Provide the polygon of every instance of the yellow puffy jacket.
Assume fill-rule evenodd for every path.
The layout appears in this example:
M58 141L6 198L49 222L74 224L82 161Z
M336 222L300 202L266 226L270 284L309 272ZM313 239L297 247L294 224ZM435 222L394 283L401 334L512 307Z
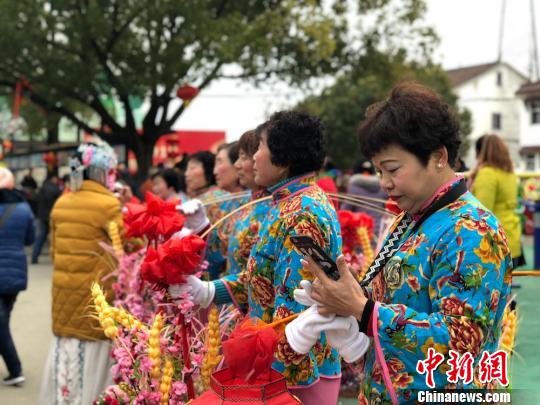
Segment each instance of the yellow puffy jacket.
M93 340L106 339L97 320L93 318L93 310L90 289L93 281L103 284L109 303L113 297L111 287L112 281L110 276L105 282L102 278L106 276L115 268L115 260L99 245L100 241L111 245L108 229L110 221L116 221L120 229L122 225L121 207L118 199L106 188L97 182L85 180L80 190L62 195L55 204L51 213L51 253L54 265L52 289L52 310L53 332L56 336L77 338L83 340Z
M497 168L485 166L479 169L472 185L471 192L479 199L481 203L495 215L501 224L507 236L511 253L513 258L521 256L521 246L520 242L521 232L521 227L519 219L516 213L518 188L516 175Z

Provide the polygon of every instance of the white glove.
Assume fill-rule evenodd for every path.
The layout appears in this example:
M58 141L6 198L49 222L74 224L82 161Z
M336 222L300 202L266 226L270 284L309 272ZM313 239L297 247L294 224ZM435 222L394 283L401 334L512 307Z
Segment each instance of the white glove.
M203 204L200 200L196 199L192 199L182 204L175 206L179 211L186 216L186 220L184 226L192 230L196 234L200 232L211 224L206 214L206 211Z
M338 329L347 329L348 323L345 318L337 317L334 315L327 316L321 315L317 312L316 304L305 311L297 318L286 326L285 331L288 342L293 350L300 354L307 354L320 338L320 333L326 330L335 328Z
M334 319L343 319L345 323L343 329L334 328L343 324L339 323L329 322L323 330L326 334L327 338L329 344L338 351L345 361L350 363L355 361L362 357L368 349L370 342L369 338L363 333L359 332L359 328L357 320L352 316L345 318L337 316ZM300 283L301 289L294 289L294 297L297 302L303 305L314 307L319 303L311 297L312 285L310 281L303 279Z
M193 232L192 230L186 227L183 227L181 230L173 234L171 238L177 238L181 239L192 234Z
M336 349L346 362L351 363L361 358L365 353L369 347L370 343L370 339L364 333L359 331L358 322L354 316L350 316L348 317L337 317L345 320L348 327L344 329L331 329L325 330L328 343L334 348Z
M303 305L308 306L312 306L319 303L311 297L312 285L310 281L306 280L302 280L300 283L301 289L295 289L293 293L295 301Z
M188 291L193 298L193 303L200 306L203 308L207 308L213 301L215 294L215 285L211 282L203 281L194 276L189 275L185 284L176 284L170 285L168 289L169 293L173 299L177 299Z

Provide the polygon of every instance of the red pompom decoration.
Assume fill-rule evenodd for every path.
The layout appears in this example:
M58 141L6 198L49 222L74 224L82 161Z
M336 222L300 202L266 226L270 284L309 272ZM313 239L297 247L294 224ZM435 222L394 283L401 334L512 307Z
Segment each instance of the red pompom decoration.
M127 211L124 216L124 222L127 228L126 237L141 237L146 236L149 240L168 239L175 233L181 230L184 224L185 219L176 209L177 202L166 202L149 192L146 192L146 205L127 203L126 205Z
M153 284L166 285L184 283L187 276L193 274L203 258L203 251L206 245L205 241L196 235L190 235L183 238L173 238L159 245L156 249L149 247L145 258L141 267L141 275L143 279Z

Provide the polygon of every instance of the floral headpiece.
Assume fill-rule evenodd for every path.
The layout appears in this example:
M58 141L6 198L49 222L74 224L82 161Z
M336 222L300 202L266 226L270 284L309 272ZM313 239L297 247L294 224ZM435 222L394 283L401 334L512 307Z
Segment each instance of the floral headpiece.
M114 151L109 144L99 138L94 138L91 143L85 143L80 145L77 150L78 154L70 159L69 163L71 170L70 179L72 191L76 191L81 188L83 179L83 174L85 170L89 179L94 180L112 190L114 189L114 183L116 179L116 173L117 159Z

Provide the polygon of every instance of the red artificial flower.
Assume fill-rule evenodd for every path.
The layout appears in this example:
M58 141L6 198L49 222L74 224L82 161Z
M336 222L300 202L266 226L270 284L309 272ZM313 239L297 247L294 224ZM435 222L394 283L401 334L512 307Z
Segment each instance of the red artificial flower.
M183 227L185 219L176 209L176 202L168 202L164 201L150 192L146 192L146 205L126 203L127 211L124 216L124 221L127 228L126 237L140 237L145 236L150 240L157 240L161 237L168 239Z
M181 283L185 282L185 278L189 275L193 274L203 258L203 251L206 245L203 239L196 235L190 235L183 238L173 238L159 245L156 249L149 247L141 268L141 275L144 280L154 284L168 285Z
M223 353L227 364L233 376L247 380L248 382L252 381L258 376L269 371L274 360L274 353L276 349L279 337L278 333L271 327L265 327L265 323L257 319L251 318L246 318L243 322L238 325L227 340L223 342Z
M346 210L340 210L337 212L342 234L343 246L343 252L353 252L359 244L358 237L358 229L361 227L367 227L369 237L372 239L374 227L374 219L369 215L365 213L357 213Z

